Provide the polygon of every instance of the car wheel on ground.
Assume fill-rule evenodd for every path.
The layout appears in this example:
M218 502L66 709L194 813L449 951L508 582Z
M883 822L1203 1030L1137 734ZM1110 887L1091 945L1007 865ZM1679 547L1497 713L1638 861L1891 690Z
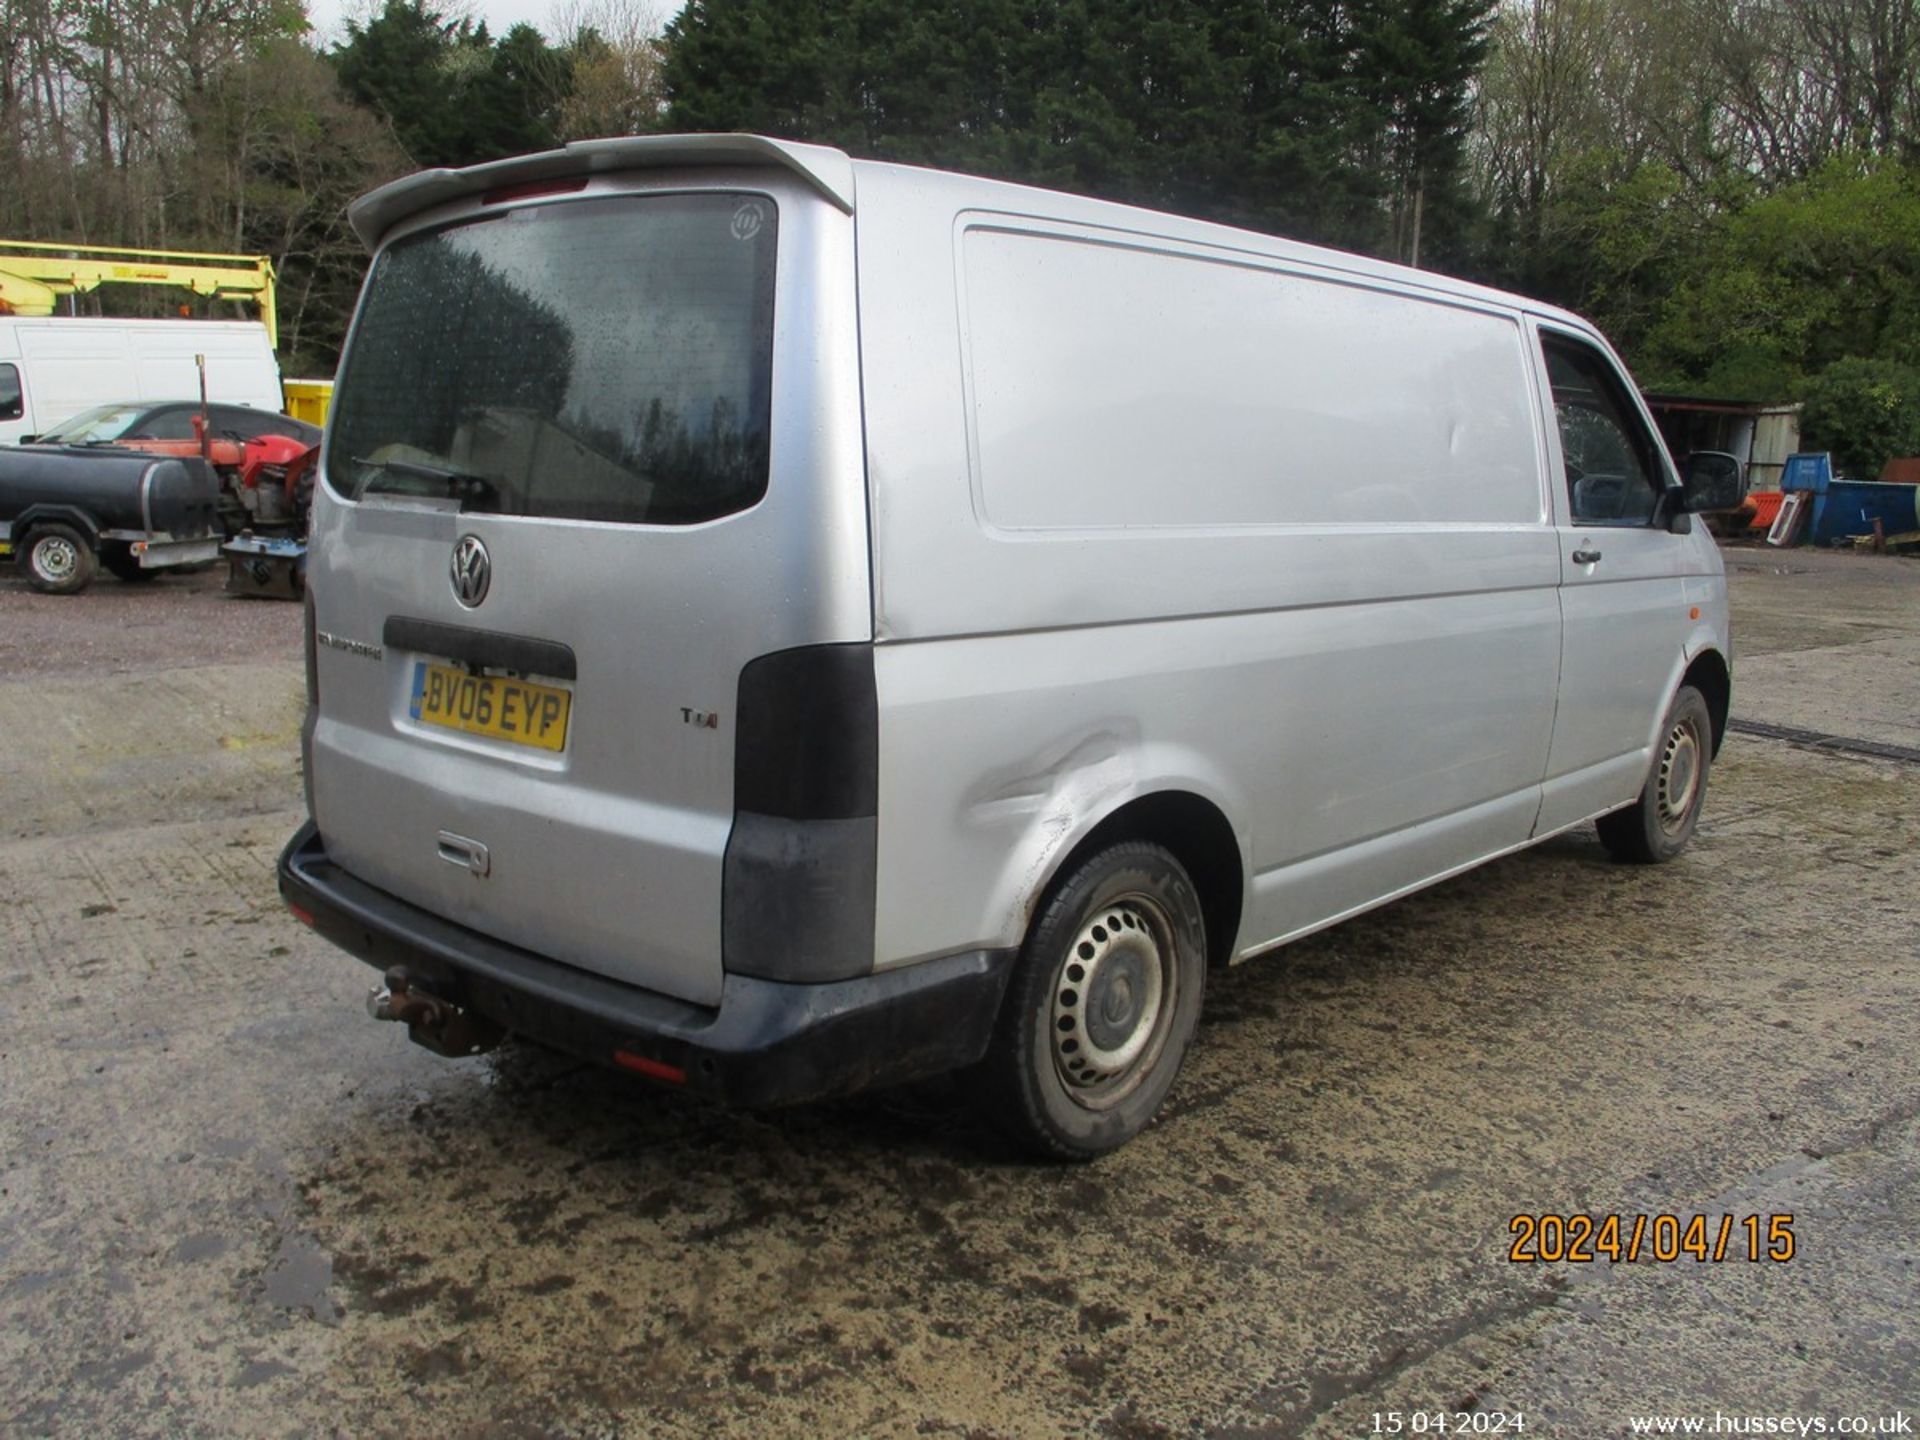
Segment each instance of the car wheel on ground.
M49 594L74 594L86 588L95 574L95 557L91 545L78 531L67 525L55 523L38 526L27 539L25 557L30 584L36 589Z
M1098 852L1065 876L1042 906L1016 963L992 1043L976 1075L977 1094L991 1118L1026 1149L1047 1159L1088 1160L1119 1147L1146 1127L1170 1089L1195 1029L1206 979L1205 933L1199 897L1187 872L1167 850L1146 842L1126 842Z
M1601 842L1616 860L1632 863L1660 863L1676 857L1692 838L1704 801L1713 748L1713 727L1709 709L1701 691L1684 684L1676 693L1663 722L1659 743L1643 791L1634 803L1597 821Z

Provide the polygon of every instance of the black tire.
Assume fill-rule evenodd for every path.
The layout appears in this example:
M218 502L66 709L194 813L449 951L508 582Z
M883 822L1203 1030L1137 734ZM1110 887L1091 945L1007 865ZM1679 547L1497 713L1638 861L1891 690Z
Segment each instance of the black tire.
M1694 833L1705 798L1712 755L1714 733L1710 711L1700 691L1685 684L1677 692L1666 714L1654 760L1640 797L1629 806L1598 819L1600 841L1617 861L1642 864L1663 863L1683 852Z
M158 571L141 567L130 548L125 543L115 543L102 546L100 558L102 566L121 581L132 583L150 582L157 577Z
M1166 849L1144 842L1124 842L1091 856L1058 882L1041 907L1018 957L989 1051L972 1077L976 1096L991 1118L1024 1148L1046 1160L1086 1161L1112 1151L1147 1127L1174 1082L1200 1014L1206 970L1206 933L1198 894L1187 872Z
M27 540L23 556L30 585L43 593L69 595L83 591L95 576L96 558L91 543L77 530L64 524L50 523L36 527Z

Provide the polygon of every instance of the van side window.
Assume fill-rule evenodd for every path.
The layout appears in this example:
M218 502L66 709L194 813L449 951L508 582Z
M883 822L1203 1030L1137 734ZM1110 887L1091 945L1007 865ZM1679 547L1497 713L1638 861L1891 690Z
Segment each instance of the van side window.
M10 363L0 364L0 422L21 419L24 413L23 396L17 367Z
M1654 441L1642 422L1613 366L1593 348L1565 337L1542 336L1565 465L1573 519L1579 523L1644 524L1651 520L1666 476Z

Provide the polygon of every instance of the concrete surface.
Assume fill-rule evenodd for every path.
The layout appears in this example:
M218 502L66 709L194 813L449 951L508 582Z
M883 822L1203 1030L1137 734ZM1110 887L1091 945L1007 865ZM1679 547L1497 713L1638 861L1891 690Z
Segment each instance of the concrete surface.
M1920 1295L1920 963L1911 857L1920 852L1920 769L1735 736L1721 758L1696 846L1659 871L1611 866L1589 832L1562 838L1214 979L1199 1042L1161 1124L1121 1154L1083 1170L1018 1163L940 1087L769 1116L722 1112L534 1052L441 1062L359 1009L372 974L300 930L276 906L270 861L297 821L298 607L222 600L205 576L54 601L0 578L0 1435L1368 1435L1376 1411L1522 1411L1529 1436L1613 1436L1645 1412L1888 1416L1920 1407L1915 1312ZM1731 557L1739 631L1736 712L1780 724L1911 742L1920 700L1920 566L1900 560L1742 552ZM1515 1212L1795 1216L1790 1263L1511 1264ZM61 639L98 620L83 653Z

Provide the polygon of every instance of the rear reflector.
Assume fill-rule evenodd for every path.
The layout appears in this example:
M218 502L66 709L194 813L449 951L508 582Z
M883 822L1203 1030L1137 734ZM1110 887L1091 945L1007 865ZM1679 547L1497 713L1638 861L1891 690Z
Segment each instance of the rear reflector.
M614 1062L621 1067L663 1082L677 1085L686 1083L686 1074L684 1069L653 1059L624 1051L616 1051L613 1056Z
M297 905L288 902L287 907L292 916L303 924L311 928L315 926L315 918L310 912Z

